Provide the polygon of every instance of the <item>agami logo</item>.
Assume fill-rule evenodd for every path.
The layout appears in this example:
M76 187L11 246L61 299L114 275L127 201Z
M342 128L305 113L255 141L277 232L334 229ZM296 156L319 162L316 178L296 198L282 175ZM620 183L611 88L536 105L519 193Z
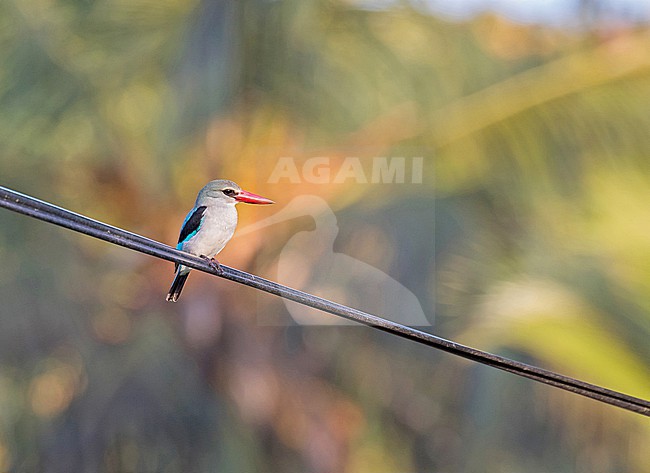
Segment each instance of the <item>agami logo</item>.
M410 158L400 157L375 157L362 160L357 157L347 157L341 162L328 157L312 157L299 164L294 157L281 157L267 180L268 183L282 183L341 184L351 182L359 184L402 184L406 183L419 184L423 183L423 157L414 157Z

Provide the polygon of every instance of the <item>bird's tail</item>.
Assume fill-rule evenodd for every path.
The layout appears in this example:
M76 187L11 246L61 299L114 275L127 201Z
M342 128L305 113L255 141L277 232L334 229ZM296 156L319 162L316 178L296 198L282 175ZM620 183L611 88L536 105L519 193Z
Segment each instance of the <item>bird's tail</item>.
M176 274L171 286L168 294L165 300L172 302L176 302L179 298L184 285L189 275L189 271L185 273L181 273L180 267Z

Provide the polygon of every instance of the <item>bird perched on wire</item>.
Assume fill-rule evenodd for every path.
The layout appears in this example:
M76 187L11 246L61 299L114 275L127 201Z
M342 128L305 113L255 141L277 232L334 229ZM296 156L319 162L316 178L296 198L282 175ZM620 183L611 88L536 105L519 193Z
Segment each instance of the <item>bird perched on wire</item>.
M218 272L222 271L218 261L214 258L225 246L234 234L238 218L236 204L240 202L254 204L274 204L272 200L260 196L243 190L235 183L229 180L213 180L201 189L197 197L194 207L188 214L183 223L176 248L208 260L211 266ZM177 302L191 269L177 263L175 267L175 277L165 300Z

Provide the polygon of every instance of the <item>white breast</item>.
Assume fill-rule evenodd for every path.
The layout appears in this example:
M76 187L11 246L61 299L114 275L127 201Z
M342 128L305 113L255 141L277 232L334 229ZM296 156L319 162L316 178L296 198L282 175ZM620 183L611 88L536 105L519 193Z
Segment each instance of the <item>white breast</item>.
M236 208L234 204L222 204L216 205L208 206L204 214L203 220L200 231L183 245L183 250L198 256L204 255L210 257L217 255L225 246L232 237L235 231L238 217Z

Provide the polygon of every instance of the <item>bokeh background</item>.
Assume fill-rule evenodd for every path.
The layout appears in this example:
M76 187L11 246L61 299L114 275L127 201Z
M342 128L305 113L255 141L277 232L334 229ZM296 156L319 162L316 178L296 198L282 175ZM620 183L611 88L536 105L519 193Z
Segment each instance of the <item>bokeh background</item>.
M265 219L299 196L316 196L324 205L235 239L220 256L221 262L277 280L293 275L295 284L323 274L343 301L354 301L358 291L326 267L329 259L342 254L386 274L414 294L435 334L648 399L650 391L650 5L640 0L586 0L567 2L277 0L5 0L0 5L0 184L172 245L197 192L210 178L226 177L279 203L273 208L240 207L240 227ZM0 215L0 471L223 472L649 472L650 425L643 417L471 363L360 326L299 323L280 299L201 274L193 274L178 305L163 301L173 274L171 264L5 211ZM300 164L313 157L328 157L333 174L347 157L358 157L368 174L374 157L424 158L423 183L395 183L268 181L282 156ZM280 258L291 238L313 232L322 213L336 231L290 258Z

